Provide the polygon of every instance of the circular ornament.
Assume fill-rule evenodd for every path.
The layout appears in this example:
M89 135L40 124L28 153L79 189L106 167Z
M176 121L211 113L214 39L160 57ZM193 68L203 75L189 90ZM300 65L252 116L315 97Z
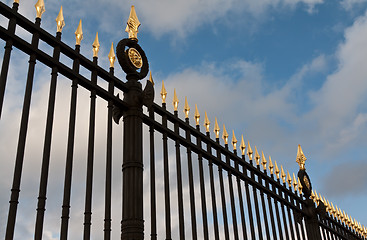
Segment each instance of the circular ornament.
M309 198L307 197L311 196L312 187L310 178L309 177L305 170L299 170L298 175L298 177L302 186L302 190L305 196L305 197Z
M127 50L129 59L132 64L138 69L140 69L143 65L142 58L139 52L134 48L130 48Z

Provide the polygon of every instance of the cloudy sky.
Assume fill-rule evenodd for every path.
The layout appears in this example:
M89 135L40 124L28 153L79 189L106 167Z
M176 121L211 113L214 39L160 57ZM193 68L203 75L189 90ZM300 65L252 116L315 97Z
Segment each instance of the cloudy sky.
M55 19L62 4L66 23L62 38L70 47L75 44L74 33L80 18L82 19L84 36L81 51L85 56L92 58L91 46L97 30L101 46L99 63L105 70L109 68L107 56L112 42L116 43L128 35L124 32L131 5L135 6L141 25L138 36L140 44L147 55L156 85L156 102L160 103L159 93L163 79L168 93L168 109L173 109L171 103L175 87L182 109L185 95L192 109L196 103L201 114L207 112L211 122L217 117L220 125L225 124L227 131L235 131L237 138L244 134L245 139L290 171L296 173L298 169L296 161L297 145L301 144L307 158L306 167L315 189L347 213L365 225L367 220L365 203L367 199L367 51L367 0L226 0L147 1L113 0L88 0L88 4L84 1L58 0L45 0L46 10L42 18L42 27L52 34L56 31ZM26 69L28 59L14 54L9 80L4 106L4 115L0 122L0 161L5 166L5 160L14 159L24 87L21 74L14 66L23 63ZM43 124L38 124L38 116L45 113L49 76L49 70L41 67L36 78L31 120L35 130L29 134L42 142ZM36 1L21 1L19 11L29 19L35 19L34 5ZM68 103L62 103L63 96L59 94L60 110L59 126L67 126ZM2 168L2 173L10 179L2 181L1 192L10 190L12 166ZM60 130L55 141L64 147L59 150L63 160L66 146L66 131ZM28 155L33 150L41 156L41 148L33 141L35 146L27 142ZM1 216L6 215L8 197L3 196L1 200ZM124 80L124 73L116 65L116 75ZM69 82L60 82L60 88L69 91ZM88 101L83 109L88 120ZM80 121L82 131L87 132L87 126ZM7 22L1 17L1 26L7 27ZM180 110L179 114L183 119L184 113ZM100 121L105 125L104 115ZM36 170L28 175L37 175ZM10 6L12 1L4 1Z

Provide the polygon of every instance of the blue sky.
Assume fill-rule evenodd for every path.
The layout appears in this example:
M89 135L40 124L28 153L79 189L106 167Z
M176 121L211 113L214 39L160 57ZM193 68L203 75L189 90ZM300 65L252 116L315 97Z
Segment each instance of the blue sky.
M217 117L220 125L225 124L229 133L234 130L238 140L243 133L245 139L290 171L296 173L298 169L296 161L297 145L301 144L307 158L306 167L313 183L313 187L324 196L363 224L367 224L365 203L367 199L367 46L367 0L264 0L260 1L248 0L204 0L170 1L90 0L87 5L84 1L58 0L45 0L46 10L42 18L42 27L52 33L56 30L55 19L62 4L66 25L63 31L63 41L74 46L74 32L81 17L84 35L81 52L92 59L91 47L97 30L101 45L99 64L107 70L108 66L107 56L112 40L116 46L119 40L128 36L124 31L131 4L135 6L141 25L138 35L139 41L147 55L156 85L156 103L160 102L159 93L162 79L168 92L168 104L172 101L174 87L177 92L182 109L185 95L192 109L196 103L201 114L207 112L211 122ZM34 1L21 1L19 11L30 19L35 19ZM124 74L116 64L116 75L124 80ZM181 109L179 114L183 119L184 115Z

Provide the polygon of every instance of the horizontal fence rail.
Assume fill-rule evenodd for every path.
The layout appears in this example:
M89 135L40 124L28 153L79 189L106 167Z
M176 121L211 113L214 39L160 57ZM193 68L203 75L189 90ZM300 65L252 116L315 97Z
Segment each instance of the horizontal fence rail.
M119 94L130 95L133 91L142 92L140 82L132 88L130 81L124 82L115 76L113 62L108 72L99 66L97 55L90 60L80 54L80 45L71 48L62 41L61 31L54 36L41 28L41 17L32 22L17 12L19 3L13 3L12 9L0 1L0 13L8 22L8 27L0 26L0 38L4 48L0 80L0 129L12 136L7 147L14 152L15 160L8 154L1 157L1 168L13 171L8 214L1 205L1 224L5 226L0 229L6 240L17 239L81 238L86 239L127 239L135 233L136 239L314 239L309 236L318 236L322 239L367 239L356 223L350 228L341 214L327 206L326 211L322 209L323 203L319 200L319 207L283 178L265 163L261 164L237 149L230 150L228 141L219 140L219 133L212 137L208 129L200 129L198 116L193 127L188 118L180 119L176 109L173 114L167 110L165 101L161 105L144 103L136 109L124 99L120 99ZM10 80L19 82L24 88L23 102L20 107L9 107L7 91L14 85ZM36 112L40 78L44 79L46 86L43 119ZM25 57L29 60L25 69L16 69L15 59ZM23 80L9 77L14 69L25 74ZM117 125L116 109L123 111L123 126ZM21 28L31 35L31 42L27 41L16 31ZM39 117L41 128L34 130L34 116ZM42 43L52 48L52 55L41 49ZM10 112L17 110L19 120L10 119ZM136 158L142 158L143 162L131 162ZM19 123L19 128L5 128ZM31 151L32 145L42 149ZM310 214L310 208L319 212ZM121 184L121 163L123 179ZM139 215L144 219L132 217Z

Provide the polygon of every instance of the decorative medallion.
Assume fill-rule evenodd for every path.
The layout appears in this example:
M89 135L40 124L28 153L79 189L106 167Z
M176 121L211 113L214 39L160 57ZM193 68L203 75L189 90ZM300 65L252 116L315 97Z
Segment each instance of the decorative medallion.
M299 170L298 175L298 177L302 186L302 190L306 198L308 198L311 194L312 188L311 181L308 175L305 170Z
M141 56L139 52L134 48L129 48L127 51L130 62L134 65L132 66L137 67L135 68L140 69L143 65L142 57Z

